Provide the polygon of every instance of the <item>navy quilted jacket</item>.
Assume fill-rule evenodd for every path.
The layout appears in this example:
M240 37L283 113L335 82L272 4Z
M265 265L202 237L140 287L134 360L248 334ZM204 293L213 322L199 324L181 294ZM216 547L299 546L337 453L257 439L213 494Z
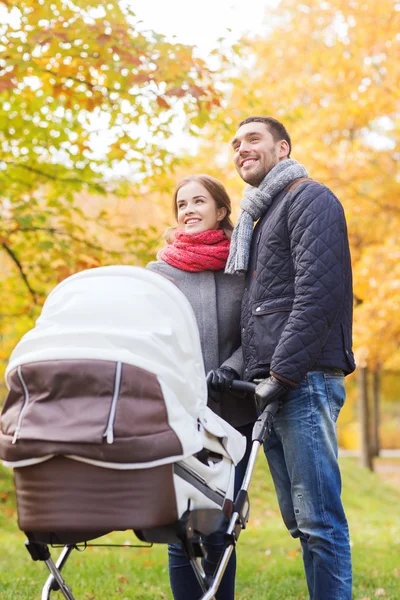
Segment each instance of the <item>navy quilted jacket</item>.
M323 366L342 368L347 375L355 369L352 347L352 275L346 223L343 209L339 201L327 187L317 182L302 183L293 193L284 191L277 195L266 214L258 222L253 234L250 260L242 306L242 343L245 369L244 378L248 380L267 375L270 370L294 382L300 382L312 368Z

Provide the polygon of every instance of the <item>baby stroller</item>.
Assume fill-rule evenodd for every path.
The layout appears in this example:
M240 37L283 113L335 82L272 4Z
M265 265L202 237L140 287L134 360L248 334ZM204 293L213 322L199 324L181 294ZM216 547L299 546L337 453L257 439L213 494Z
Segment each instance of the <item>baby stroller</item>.
M266 411L257 422L253 433L254 443L246 475L237 498L233 498L234 469L245 451L244 437L207 407L207 388L196 321L189 302L173 283L160 275L138 267L113 266L93 269L73 275L58 285L48 297L35 327L24 336L13 351L5 374L9 392L1 415L0 456L4 465L14 469L19 527L28 537L26 544L33 560L44 560L51 573L42 590L42 600L48 600L52 591L58 590L69 600L75 599L60 572L73 549L110 532L132 529L140 540L152 543L182 543L204 593L203 600L214 597L237 539L249 516L248 488L259 446L267 433L269 420ZM204 552L200 536L210 534L226 525L226 549L212 579L207 578L200 563ZM55 564L48 546L64 546ZM236 389L253 390L254 384L236 381Z

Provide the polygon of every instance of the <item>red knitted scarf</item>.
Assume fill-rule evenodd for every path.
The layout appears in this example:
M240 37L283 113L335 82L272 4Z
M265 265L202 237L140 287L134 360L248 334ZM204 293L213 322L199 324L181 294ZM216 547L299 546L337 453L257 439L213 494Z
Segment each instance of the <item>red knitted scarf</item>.
M226 236L223 230L208 230L203 232L191 234L178 230L174 233L174 241L158 252L157 258L163 260L172 266L186 271L195 272L199 272L207 270L219 270L224 269L229 252L230 241Z

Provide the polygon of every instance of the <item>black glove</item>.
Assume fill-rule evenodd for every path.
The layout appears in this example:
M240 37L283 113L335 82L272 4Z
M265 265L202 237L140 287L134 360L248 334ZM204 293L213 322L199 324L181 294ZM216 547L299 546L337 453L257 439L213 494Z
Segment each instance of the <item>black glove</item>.
M257 386L255 392L255 397L258 410L260 414L262 413L268 404L279 398L288 391L294 388L282 382L272 375L271 376L261 381Z
M209 390L217 391L222 392L227 391L230 387L234 379L240 379L239 375L235 370L228 367L221 367L221 368L214 370L209 371L206 379Z

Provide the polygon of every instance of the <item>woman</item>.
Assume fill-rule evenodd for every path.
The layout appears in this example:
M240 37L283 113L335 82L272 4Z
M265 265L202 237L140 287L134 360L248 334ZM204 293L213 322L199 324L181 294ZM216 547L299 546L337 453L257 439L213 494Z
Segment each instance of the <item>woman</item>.
M178 182L174 195L174 212L178 225L165 233L167 246L157 254L158 261L148 264L149 268L172 279L186 296L191 304L195 314L199 330L205 368L208 378L209 386L215 388L210 392L208 404L213 410L247 437L249 451L252 426L257 417L252 401L229 392L230 381L242 375L242 356L240 344L240 310L244 284L243 278L224 274L224 268L229 252L230 238L233 226L230 220L231 206L230 199L223 185L213 177L206 175L192 175ZM195 600L203 594L181 545L169 545L169 570L171 586L175 600ZM207 574L213 574L224 547L223 533L217 532L204 539L208 557L203 563ZM216 596L217 600L233 600L236 563L235 555L232 556ZM236 469L235 490L239 489L247 463L248 451Z

